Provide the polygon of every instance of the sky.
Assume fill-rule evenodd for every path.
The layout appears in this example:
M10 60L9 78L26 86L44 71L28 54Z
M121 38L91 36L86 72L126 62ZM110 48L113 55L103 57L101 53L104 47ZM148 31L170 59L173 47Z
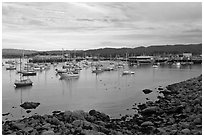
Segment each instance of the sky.
M2 47L5 48L28 49L35 50L59 50L63 49L68 50L81 50L101 48L110 47L115 48L128 47L130 48L142 46L176 44L202 43L202 3L196 2L194 3L190 2L174 3L172 2L168 3L144 2L146 3L132 2L128 3L124 2L111 3L111 2L102 3L97 2L77 3L47 2L40 2L36 3L32 2L4 2L2 5Z

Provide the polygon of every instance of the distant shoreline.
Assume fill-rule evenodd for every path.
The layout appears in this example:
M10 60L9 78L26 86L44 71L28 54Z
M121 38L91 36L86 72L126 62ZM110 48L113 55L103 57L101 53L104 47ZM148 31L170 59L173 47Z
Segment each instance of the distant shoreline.
M198 44L188 44L168 45L164 45L143 47L143 46L132 48L102 48L98 49L78 50L59 50L39 51L32 50L14 49L2 49L2 57L5 58L17 58L24 55L32 57L38 55L61 55L70 54L71 57L78 56L84 57L85 56L94 56L99 57L97 56L104 57L115 57L117 56L122 57L126 57L126 54L130 55L128 56L139 55L163 55L174 54L191 53L194 55L201 55L202 53L202 43Z

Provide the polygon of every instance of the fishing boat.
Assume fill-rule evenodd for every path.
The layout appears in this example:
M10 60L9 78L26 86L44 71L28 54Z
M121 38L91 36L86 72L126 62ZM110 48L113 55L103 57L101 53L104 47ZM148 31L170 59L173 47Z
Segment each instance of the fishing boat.
M20 75L19 73L20 77L19 80L15 80L14 85L17 89L19 87L32 86L33 82L28 78L27 79L23 79L21 72ZM20 73L21 71L21 63L20 64ZM21 58L20 57L20 62L21 62Z

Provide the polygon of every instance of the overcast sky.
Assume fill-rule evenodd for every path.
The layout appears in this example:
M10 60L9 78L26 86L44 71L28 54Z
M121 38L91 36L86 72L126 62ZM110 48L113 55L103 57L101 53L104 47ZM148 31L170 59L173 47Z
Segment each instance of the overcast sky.
M67 49L71 50L78 49L89 49L107 47L112 47L116 48L123 47L133 47L165 44L190 43L202 43L202 3L123 3L46 3L21 3L17 2L15 3L2 3L2 40L3 48L18 48L23 49L46 50Z

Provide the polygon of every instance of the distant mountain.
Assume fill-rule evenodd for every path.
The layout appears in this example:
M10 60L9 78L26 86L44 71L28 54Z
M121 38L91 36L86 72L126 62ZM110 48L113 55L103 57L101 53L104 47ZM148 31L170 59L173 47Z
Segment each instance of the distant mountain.
M89 55L93 55L97 56L99 55L105 57L110 57L110 54L113 58L114 57L117 55L119 55L125 57L126 52L127 53L130 55L153 55L170 54L179 54L187 52L189 52L195 55L202 54L202 44L189 44L187 45L179 44L177 45L162 45L145 47L127 48L113 49L115 48L107 48L91 50L84 51Z
M25 50L13 49L3 49L2 51L2 55L4 58L13 57L19 57L23 55L23 51L26 56L45 55L59 55L66 54L70 53L73 58L74 55L79 56L86 56L84 55L91 56L110 57L110 56L113 57L117 56L117 55L124 58L127 52L130 56L133 55L152 55L171 54L179 54L187 52L189 52L195 55L203 54L202 53L202 44L190 44L186 45L182 44L178 44L176 45L157 45L146 47L126 48L106 48L87 50L76 50L78 51L71 50L67 50L61 51L63 50L44 51Z

